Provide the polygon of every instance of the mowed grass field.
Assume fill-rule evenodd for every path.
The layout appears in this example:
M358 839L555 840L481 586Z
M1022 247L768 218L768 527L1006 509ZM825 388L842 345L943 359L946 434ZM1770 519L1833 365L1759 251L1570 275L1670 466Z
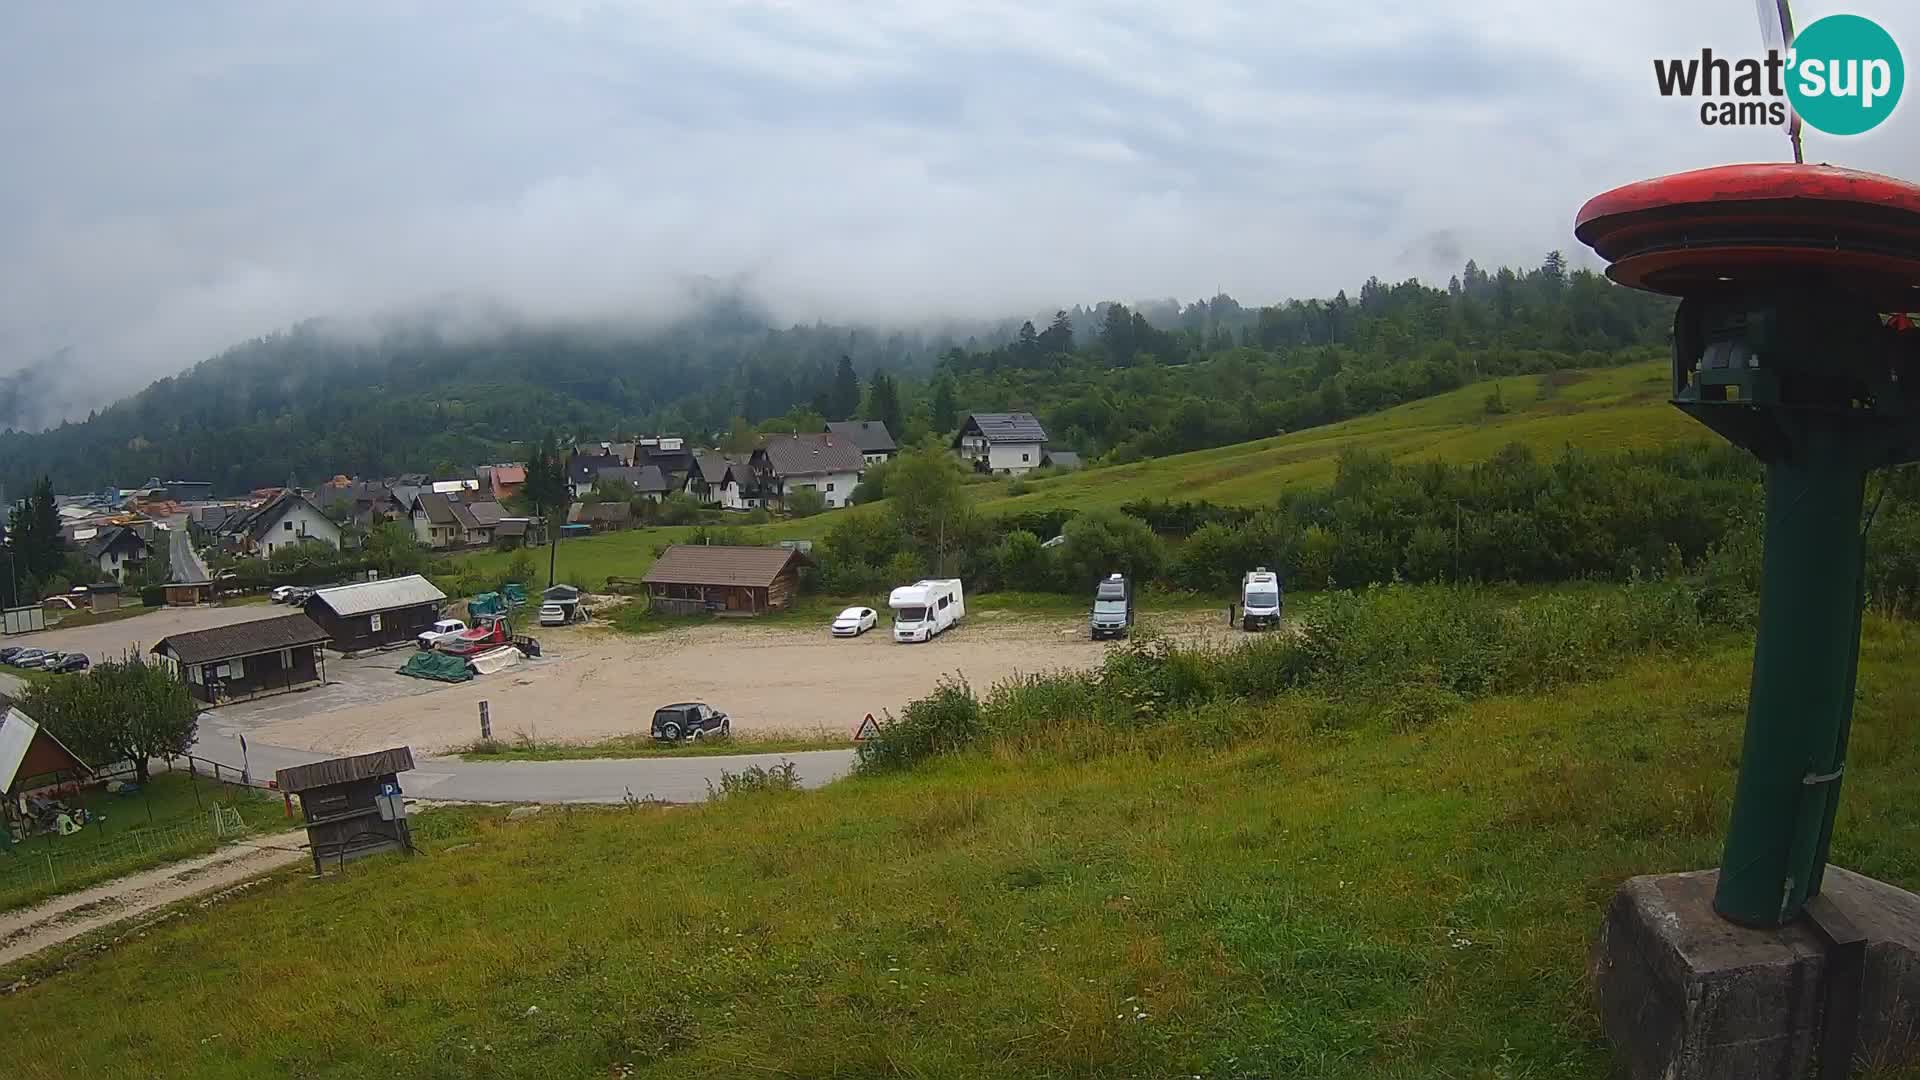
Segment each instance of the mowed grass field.
M1005 482L968 486L982 510L994 514L1063 507L1079 510L1116 507L1138 499L1207 500L1230 505L1264 505L1289 486L1330 484L1341 452L1353 446L1389 453L1398 461L1476 462L1489 458L1510 442L1519 442L1549 456L1570 445L1600 450L1643 449L1713 438L1705 429L1670 405L1669 371L1664 363L1653 363L1491 380L1365 417L1272 438L1028 482L1026 494L1010 496ZM641 528L561 543L558 579L592 589L602 588L608 576L641 576L652 563L656 547L686 539L694 526ZM781 539L820 539L844 514L873 512L880 503L762 526L740 527L751 542L768 543ZM504 572L509 555L486 551L458 558L461 567ZM1509 412L1488 413L1485 401L1496 385ZM546 550L537 551L535 579L545 582Z
M1627 876L1715 865L1728 810L1745 705L1751 645L1728 634L1691 659L1652 655L1623 663L1616 677L1538 697L1488 698L1406 734L1375 720L1329 727L1326 701L1279 698L1237 744L1115 740L1098 753L999 749L944 760L914 773L682 808L556 809L519 823L492 809L432 811L415 822L425 856L371 858L321 882L296 872L54 973L47 962L1 974L45 977L0 1001L12 1075L27 1077L828 1077L1608 1077L1613 1066L1590 1003L1584 963L1610 893ZM1835 862L1909 888L1920 887L1919 812L1910 778L1920 766L1920 627L1869 619L1844 803L1834 841Z

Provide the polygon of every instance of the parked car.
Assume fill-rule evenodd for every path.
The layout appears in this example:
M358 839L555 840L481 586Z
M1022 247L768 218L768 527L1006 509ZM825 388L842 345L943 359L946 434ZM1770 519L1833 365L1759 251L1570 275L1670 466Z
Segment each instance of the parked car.
M9 646L5 647L0 647L0 663L10 663L14 656L26 649L22 646Z
M831 627L832 635L838 637L856 637L865 632L877 628L877 614L874 609L865 607L851 607L841 612L834 620Z
M50 610L77 610L81 605L70 595L53 595L45 598L42 602L42 608Z
M34 666L47 655L47 650L35 648L25 648L16 653L8 662L13 666L21 668L29 668Z
M461 620L448 618L436 621L430 629L419 634L416 639L419 646L423 650L432 648L441 640L455 636L467 630L467 624Z
M88 670L91 665L89 657L84 654L74 653L65 656L57 663L46 669L57 673L75 673Z
M652 737L660 741L675 742L687 737L698 738L707 735L729 736L731 723L725 713L715 710L703 703L676 703L656 710L652 723Z
M569 609L561 603L553 602L542 603L539 613L539 625L544 627L565 625L569 620Z
M16 663L17 666L27 670L45 670L49 671L65 659L68 654L56 651L46 652L23 663Z
M269 594L270 601L274 603L288 603L296 590L292 586L282 585L271 590Z

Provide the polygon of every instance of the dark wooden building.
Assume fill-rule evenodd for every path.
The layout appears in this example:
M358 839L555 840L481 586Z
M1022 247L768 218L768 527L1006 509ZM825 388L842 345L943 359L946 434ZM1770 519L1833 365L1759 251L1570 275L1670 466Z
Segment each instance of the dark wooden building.
M415 768L410 747L400 747L371 753L316 762L276 771L276 786L281 792L299 796L317 874L328 860L342 861L389 850L413 851L405 815L382 809L383 795L391 805L401 802L398 774Z
M643 577L653 610L687 615L704 611L757 614L788 606L798 591L799 571L811 561L801 552L782 547L671 545Z
M298 613L174 635L161 639L150 649L183 680L194 699L212 705L307 688L324 683L324 659L321 647L328 639L327 633L306 615Z
M412 644L417 635L439 619L447 596L419 574L319 590L306 603L305 612L326 632L336 651L351 653L400 644Z

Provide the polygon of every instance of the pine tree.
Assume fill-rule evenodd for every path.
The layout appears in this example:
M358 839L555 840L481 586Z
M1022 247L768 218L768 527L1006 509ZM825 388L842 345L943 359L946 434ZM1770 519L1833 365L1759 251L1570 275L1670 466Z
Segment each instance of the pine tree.
M830 420L854 420L861 404L861 391L860 382L850 357L841 355L828 399L828 408L821 410Z
M934 428L943 435L950 433L957 427L959 421L957 395L956 389L951 378L943 375L936 383L932 406Z
M864 412L864 418L885 424L889 433L898 441L903 431L903 413L899 399L897 385L891 376L884 372L874 374L869 387L868 403Z

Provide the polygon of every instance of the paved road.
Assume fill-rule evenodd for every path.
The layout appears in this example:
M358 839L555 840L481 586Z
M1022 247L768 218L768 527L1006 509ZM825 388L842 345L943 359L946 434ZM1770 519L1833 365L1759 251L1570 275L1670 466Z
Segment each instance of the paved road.
M708 781L718 784L722 770L738 772L751 766L771 767L787 760L795 763L803 787L816 788L850 773L855 754L848 750L823 750L798 753L534 762L469 762L454 758L416 757L416 769L400 779L404 792L418 798L466 801L619 803L630 793L634 798L652 797L673 802L701 801L708 796ZM204 724L193 754L237 768L244 764L256 779L270 779L278 769L322 759L331 755L262 744L249 740L243 755L238 733L224 733Z

